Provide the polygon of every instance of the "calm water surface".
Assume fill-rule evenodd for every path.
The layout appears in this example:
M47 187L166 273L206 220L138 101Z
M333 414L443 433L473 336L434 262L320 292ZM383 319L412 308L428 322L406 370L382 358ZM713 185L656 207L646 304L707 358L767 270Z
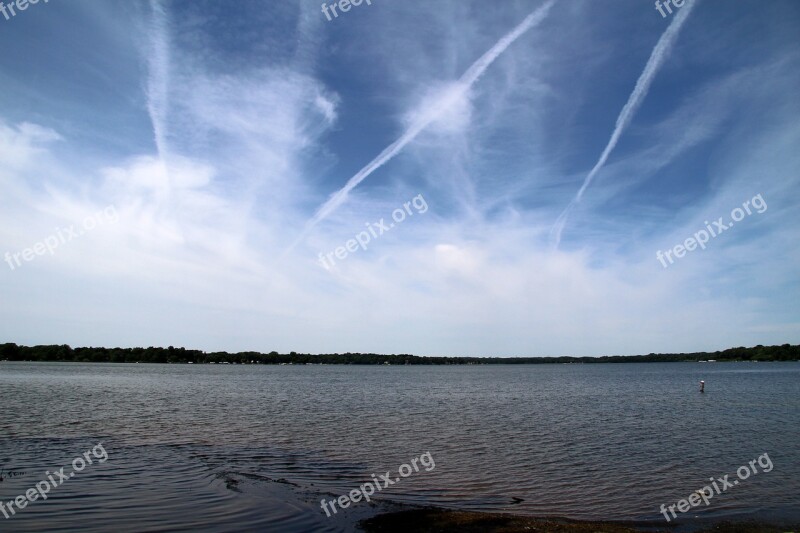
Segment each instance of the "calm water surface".
M0 531L74 530L107 531L205 530L210 531L349 531L355 521L397 504L432 504L455 508L579 518L664 521L658 508L688 497L713 477L735 476L737 468L767 452L775 469L755 475L681 517L690 527L707 519L754 518L800 522L800 363L708 363L409 367L68 364L50 363L0 363L0 467L15 474L0 483L0 500L11 500L101 441L110 458L104 464L94 464L8 520L0 514ZM428 451L434 457L434 470L421 469L381 493L378 507L362 502L328 519L319 506L319 500L345 494L375 474L392 471ZM700 379L706 380L706 394L697 392Z

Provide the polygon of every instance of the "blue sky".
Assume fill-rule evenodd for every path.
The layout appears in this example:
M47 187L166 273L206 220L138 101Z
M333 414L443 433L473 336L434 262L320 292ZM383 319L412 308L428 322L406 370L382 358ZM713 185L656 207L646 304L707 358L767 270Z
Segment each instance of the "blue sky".
M49 0L0 21L0 251L1 343L124 346L183 346L207 350L412 353L422 355L592 355L715 350L733 346L800 342L799 226L800 186L800 6L793 0L695 0L663 18L650 1L533 0L473 1L371 0L328 22L319 1L185 1ZM346 257L324 265L318 260L421 194L427 206ZM671 250L747 201L760 206L727 230L664 267L656 252ZM52 253L22 254L72 225L80 237L61 241ZM609 152L579 199L575 197L607 147ZM396 149L371 172L358 173L393 145Z

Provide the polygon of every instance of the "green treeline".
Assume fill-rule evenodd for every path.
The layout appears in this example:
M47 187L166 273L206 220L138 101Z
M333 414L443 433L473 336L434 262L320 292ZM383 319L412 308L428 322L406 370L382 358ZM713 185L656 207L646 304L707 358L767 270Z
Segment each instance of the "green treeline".
M67 345L19 346L13 342L0 345L0 360L24 361L89 362L120 363L166 363L293 364L356 364L373 365L380 364L403 365L514 364L663 362L686 362L706 360L727 361L800 361L800 345L764 346L760 345L751 348L739 347L711 353L705 352L682 354L654 354L634 356L574 357L515 357L511 358L445 357L425 357L410 355L389 355L352 353L311 355L292 352L288 354L249 352L230 353L224 352L206 352L173 347L163 348L72 348Z

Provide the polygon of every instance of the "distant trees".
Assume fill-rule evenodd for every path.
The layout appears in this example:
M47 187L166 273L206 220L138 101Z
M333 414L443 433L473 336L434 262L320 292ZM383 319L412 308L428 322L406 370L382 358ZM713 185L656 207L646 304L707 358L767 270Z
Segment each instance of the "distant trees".
M518 357L510 358L444 357L423 357L405 354L397 355L385 355L370 353L354 353L313 355L295 353L283 354L273 351L267 354L252 351L236 353L220 352L209 353L170 346L166 348L105 348L83 347L74 349L67 345L18 346L14 343L0 344L0 360L17 361L41 361L135 363L190 363L269 364L312 364L407 365L511 364L579 363L684 362L707 360L726 361L800 361L800 345L758 346L750 348L738 347L716 352L703 352L684 354L654 354L635 356L571 357Z

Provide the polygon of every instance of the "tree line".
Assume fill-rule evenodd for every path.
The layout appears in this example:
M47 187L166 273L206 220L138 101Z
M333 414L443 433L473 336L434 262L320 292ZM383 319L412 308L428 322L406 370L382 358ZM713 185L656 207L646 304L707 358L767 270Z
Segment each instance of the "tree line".
M577 357L566 356L558 357L434 357L403 354L386 355L370 353L303 354L292 352L288 354L251 352L207 352L174 347L120 348L85 347L75 348L65 345L20 346L14 343L0 344L0 361L37 361L103 363L139 363L252 364L299 364L424 365L585 363L589 364L643 362L686 362L711 360L722 361L800 361L800 345L785 344L772 346L738 347L721 351L671 354L655 354L628 356Z

